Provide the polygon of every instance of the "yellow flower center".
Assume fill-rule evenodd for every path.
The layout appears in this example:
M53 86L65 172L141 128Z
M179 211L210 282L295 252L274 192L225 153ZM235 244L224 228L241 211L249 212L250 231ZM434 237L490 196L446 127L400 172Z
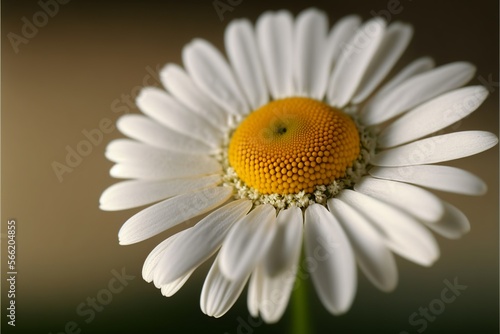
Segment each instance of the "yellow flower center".
M352 119L341 111L326 104L312 99L296 97L273 101L253 112L241 123L234 133L229 145L229 163L234 169L239 178L248 186L254 188L262 194L293 194L302 191L312 193L317 185L327 185L346 175L346 169L351 166L360 153L360 142L357 129Z

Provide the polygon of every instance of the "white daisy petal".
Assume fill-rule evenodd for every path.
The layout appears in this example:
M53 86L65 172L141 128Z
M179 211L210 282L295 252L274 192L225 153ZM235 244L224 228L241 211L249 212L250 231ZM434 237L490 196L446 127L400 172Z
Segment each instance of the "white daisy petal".
M246 216L234 224L228 234L220 251L220 270L228 279L237 280L249 275L255 266L266 252L272 241L276 232L276 228L275 224L276 218L276 209L270 205L260 205L255 208Z
M279 11L277 12L266 12L259 17L256 24L256 34L264 71L269 89L271 94L274 99L278 99L293 95L294 91L293 76L293 34L294 28L292 15L287 11Z
M211 210L228 200L232 193L232 189L228 187L214 187L192 193L180 195L151 206L134 215L124 223L119 232L119 244L126 245L136 243L144 240L162 232L191 218L198 216Z
M249 20L243 19L232 21L225 30L225 45L227 54L229 59L248 101L250 101L251 108L255 110L269 101L269 96L261 63L253 28Z
M136 99L137 106L147 115L156 120L163 125L187 136L207 143L212 147L216 147L221 144L222 132L213 126L200 116L187 108L166 92L156 87L145 87Z
M328 80L332 64L337 61L343 49L352 38L361 24L361 18L356 15L349 15L342 18L334 24L328 36L324 50L325 58L323 58L324 63L322 68L325 72L326 80ZM326 90L327 82L322 91Z
M111 161L116 163L149 160L162 160L163 157L168 157L169 151L130 139L121 138L110 141L106 147L105 154L106 158ZM173 152L173 154L179 154L187 156L185 157L191 156L181 153ZM136 153L140 155L136 158ZM195 156L203 156L201 155L192 155Z
M406 143L418 139L442 129L466 117L481 105L488 95L487 89L482 86L471 86L455 90L439 96L419 106L405 114L387 127L380 134L378 138L378 146L382 148L391 147Z
M206 177L155 181L145 180L132 180L120 182L113 185L106 189L102 194L99 201L101 210L111 211L128 209L156 202L170 197L205 188L215 186L221 182L221 175L211 175Z
M183 161L166 161L159 163L152 161L146 161L142 163L135 164L127 163L119 163L114 165L110 170L110 175L115 178L129 178L145 180L165 180L181 178L201 177L201 176L219 173L221 169L220 164L211 160L205 160L209 164L202 164L204 159L198 159L194 162L200 165L194 165L193 162Z
M194 112L200 115L210 122L214 127L221 129L225 128L227 121L227 113L217 105L196 86L196 85L183 68L175 64L168 64L160 71L160 78L164 86L175 98Z
M365 100L375 89L386 76L395 64L407 47L413 35L413 28L409 25L397 22L388 26L378 48L365 73L362 81L355 95L352 99L351 103L357 104Z
M394 252L407 259L415 263L425 266L430 266L439 258L439 249L436 241L432 234L413 217L384 202L358 192L346 189L342 191L338 198L350 205L374 224L386 241L387 246Z
M427 226L435 232L446 238L453 239L457 239L461 237L470 231L470 224L467 218L460 210L448 203L444 202L445 210L445 214L442 219L438 222L433 224L427 224Z
M110 173L113 177L120 178L132 178L154 180L164 179L185 178L219 173L221 170L221 166L219 162L213 158L205 155L195 154L189 154L177 152L171 152L127 139L118 139L113 141L108 145L105 153L107 158L117 163L119 163L111 168Z
M239 87L231 69L221 53L211 44L205 40L195 39L183 49L182 57L185 67L193 80L203 92L222 107L229 113L235 115L243 115L249 112L249 106L244 96Z
M305 213L305 248L307 257L311 259L308 270L311 274L312 280L317 292L318 296L328 311L335 315L343 314L350 308L356 292L357 279L355 261L354 255L348 240L344 232L337 221L322 205L314 204L308 207Z
M494 146L498 143L498 138L494 134L484 131L463 131L436 136L424 139L380 152L370 161L375 166L396 167L425 164L429 164L457 159L480 153Z
M230 203L216 210L203 219L194 226L182 232L170 246L163 251L154 279L155 283L161 285L168 283L185 275L196 268L210 257L218 250L231 226L237 221L245 216L251 208L251 201L245 200L239 200Z
M255 308L256 301L262 317L266 323L274 323L278 321L285 311L294 285L301 250L303 229L303 220L301 208L294 207L280 211L276 221L277 229L276 235L267 254L264 258L263 265L257 267L252 276L255 282L252 291L249 290L249 297L253 298L250 307Z
M261 316L264 321L269 324L278 322L285 311L293 289L298 268L297 263L294 263L289 269L274 277L266 276L264 278L261 298L259 307ZM303 281L302 284L306 284Z
M354 251L358 263L360 267L369 280L380 290L386 292L392 291L396 287L398 280L398 274L396 264L393 255L387 248L384 241L379 233L366 219L347 204L337 199L331 198L328 202L328 207L330 211L337 219L342 226L349 239Z
M210 146L203 142L184 135L169 128L165 127L148 117L143 115L132 114L128 115L124 115L117 120L117 128L125 135L151 146L179 152L196 153L208 153L214 150Z
M253 272L251 276L249 281L247 301L247 306L250 314L256 319L259 315L259 309L262 292L264 283L264 279L263 270L262 266L257 266Z
M146 259L143 266L142 271L142 276L145 281L149 283L153 281L155 271L158 264L162 258L163 253L173 242L177 238L184 232L182 231L173 235L162 242L155 247L150 253ZM158 285L157 288L161 288Z
M294 207L288 208L290 209L281 210L276 220L277 231L274 239L269 249L268 254L264 259L264 266L267 275L273 277L288 269L293 264L297 263L301 248L301 243L303 231L303 219L301 209Z
M389 93L394 89L411 77L426 72L434 67L435 63L432 58L428 57L422 57L415 60L409 64L399 72L385 84L381 87L377 93L374 98L377 99L381 99L385 95Z
M431 222L438 222L444 214L444 208L440 199L433 194L419 187L404 183L373 178L368 176L361 179L354 187L355 190L370 196L380 199L403 210L424 221Z
M166 159L172 155L176 160L191 159L196 159L208 156L207 155L201 154L193 154L177 152L173 152L168 150L155 147L129 139L122 138L116 139L108 143L105 153L106 158L114 162L131 162L129 163L141 162L147 160L151 160L160 161Z
M166 297L170 297L174 295L186 282L189 278L193 272L194 271L192 271L187 274L172 282L161 286L161 291L162 295Z
M328 24L328 19L325 12L313 8L302 11L298 16L296 20L295 31L295 39L294 48L295 62L294 66L296 83L297 83L296 94L302 96L306 96L317 99L322 99L327 81L328 77L325 75L323 65L324 50L326 43Z
M386 24L384 20L380 18L375 18L370 20L359 28L357 32L351 40L344 46L339 59L333 71L328 88L327 93L328 100L330 104L336 107L343 107L348 103L358 87L368 66L380 43L384 34Z
M414 76L403 82L388 93L379 96L369 101L362 111L362 120L365 125L372 125L381 123L394 117L430 99L450 90L460 87L469 81L473 76L475 72L475 68L472 64L464 62L454 62Z
M237 280L228 280L221 272L219 266L219 255L215 260L206 278L202 291L200 301L200 306L202 311L209 316L212 316L218 318L225 314L233 305L241 293L248 279L248 275Z
M395 167L373 167L369 172L373 177L384 179L405 182L433 189L468 195L484 195L487 190L487 185L480 178L473 174L464 170L454 167L434 165L415 165L417 166Z
M325 38L323 47L321 53L321 57L318 58L319 63L313 65L316 71L312 79L312 84L314 88L310 91L310 96L319 100L323 100L325 94L332 69L332 66L338 59L342 49L354 35L361 24L361 18L356 15L350 15L342 18L335 23L327 37Z

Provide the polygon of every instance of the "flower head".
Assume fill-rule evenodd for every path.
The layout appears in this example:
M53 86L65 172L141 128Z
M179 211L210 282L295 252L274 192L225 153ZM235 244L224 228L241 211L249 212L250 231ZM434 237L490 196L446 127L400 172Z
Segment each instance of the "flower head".
M113 177L129 179L109 187L100 197L101 209L118 210L153 204L130 218L119 231L120 244L130 244L142 241L197 216L197 224L166 239L151 252L143 267L143 278L170 296L180 289L198 266L217 253L204 284L201 297L202 312L218 318L228 311L249 280L248 303L250 313L270 323L279 320L285 310L293 287L302 245L306 256L318 264L309 270L320 301L333 314L342 314L350 308L357 286L356 265L379 290L390 291L397 285L398 277L394 254L427 267L439 258L439 248L430 230L449 238L458 238L469 230L469 221L460 211L424 188L474 195L485 194L486 186L479 178L461 169L435 164L476 154L497 145L496 135L481 131L443 133L443 129L467 116L482 104L489 92L482 86L462 87L474 76L475 66L465 62L457 62L436 67L430 58L419 58L384 82L412 38L412 27L399 22L388 24L378 17L362 23L358 16L346 16L329 29L327 15L317 9L307 9L294 19L288 11L268 12L260 16L255 27L247 20L235 20L227 28L224 36L227 58L207 41L196 39L183 50L183 67L167 64L160 74L166 89L144 88L136 102L145 115L124 115L118 122L118 129L132 139L118 139L109 144L105 155L117 164L110 170Z

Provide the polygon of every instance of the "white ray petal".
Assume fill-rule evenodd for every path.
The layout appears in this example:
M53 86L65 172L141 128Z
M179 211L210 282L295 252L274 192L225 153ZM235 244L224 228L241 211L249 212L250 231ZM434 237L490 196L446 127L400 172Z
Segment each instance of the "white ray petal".
M191 271L178 279L172 282L165 284L161 286L161 291L162 295L166 297L170 297L174 295L186 282L189 278L193 272L194 271Z
M203 118L186 107L166 92L155 87L146 87L140 93L136 100L137 105L143 112L163 125L187 136L204 142L215 148L219 146L221 142L223 134L219 129L213 126Z
M183 231L178 233L171 236L156 246L150 253L146 259L143 265L142 272L142 276L145 281L149 283L153 281L155 271L158 264L162 258L163 253L173 242L177 238L182 235ZM157 288L161 288L158 285Z
M196 86L196 85L183 68L178 65L169 63L160 71L160 79L167 90L179 101L193 111L207 119L214 127L221 129L225 129L227 126L227 113Z
M189 178L215 174L219 173L221 169L220 164L216 162L198 159L194 162L182 161L164 161L158 163L154 161L147 161L135 164L125 162L116 164L110 169L110 175L115 178L150 180L167 180L181 178ZM208 164L201 165L204 161ZM194 165L194 163L201 164L199 165Z
M481 105L488 95L486 88L482 86L469 86L446 93L427 102L408 112L391 124L381 132L378 138L378 146L382 148L391 147L410 142L443 129L469 115Z
M274 239L269 249L268 254L264 259L264 266L267 275L273 277L288 269L292 263L297 263L300 253L303 230L303 219L301 209L293 206L292 208L281 210L276 220L277 231Z
M457 208L448 203L444 202L445 210L445 214L442 219L438 222L433 224L427 224L427 226L435 232L446 238L453 239L457 239L461 237L470 231L470 224L468 218Z
M433 189L468 195L484 195L487 190L487 185L480 178L473 174L464 170L454 167L434 165L415 165L417 166L395 167L373 167L369 172L373 177L390 180L405 182Z
M355 191L349 190L343 190L338 198L350 205L360 213L364 215L379 231L386 241L387 246L394 252L403 257L415 263L425 266L431 266L439 257L439 249L436 241L432 234L413 217L394 207L379 200Z
M325 12L319 10L314 8L310 8L303 11L299 14L295 22L294 65L294 72L297 85L296 90L296 94L300 96L306 96L318 99L322 99L327 82L327 77L323 66L325 54L324 51L326 43L328 24L328 18Z
M328 80L332 64L336 62L341 54L342 48L351 40L361 24L361 18L356 15L349 15L343 17L334 24L328 35L324 51L325 55L323 69ZM323 92L326 90L326 82Z
M276 209L269 204L257 206L249 214L234 224L229 232L225 241L220 250L220 267L221 271L228 279L237 280L245 276L248 276L265 253L270 245L276 232L276 228L275 224L276 218Z
M259 17L256 24L256 29L257 41L259 48L263 67L269 89L271 94L274 99L278 99L290 96L294 94L293 74L293 33L294 29L293 22L293 18L290 12L284 10L276 12L266 12Z
M385 242L377 230L361 215L355 210L347 204L338 199L331 198L328 202L328 207L330 211L337 219L342 226L349 239L354 251L358 263L360 267L369 280L380 290L386 292L392 291L396 287L398 280L398 274L396 264L393 256L386 246Z
M193 178L155 181L147 180L133 180L123 181L115 184L106 189L102 194L99 201L101 210L111 211L128 209L152 203L174 196L216 185L221 182L221 175L212 175L207 177Z
M213 45L206 41L201 39L196 39L184 47L182 56L185 67L193 80L202 91L214 101L222 107L229 113L235 115L243 115L249 112L249 107L232 71L224 57Z
M110 141L106 148L105 154L108 159L114 162L124 162L133 163L151 160L151 161L195 159L206 157L209 157L204 154L194 154L177 152L159 148L129 139L120 138Z
M294 285L298 267L297 261L285 271L274 277L265 276L263 283L262 294L259 307L261 316L266 323L270 324L278 322L284 313L288 304ZM301 284L305 284L305 282L301 282Z
M395 22L387 27L382 40L365 73L362 81L355 95L352 100L352 103L357 104L365 100L375 89L387 75L401 56L407 47L413 35L413 28L409 25L399 22Z
M247 306L250 314L256 319L259 315L259 309L262 293L264 283L264 279L263 270L262 266L258 265L252 273L249 281L247 297Z
M248 275L237 280L228 280L221 272L219 266L219 255L215 260L206 278L202 291L200 301L200 305L202 312L210 316L218 318L225 314L232 306L234 304L241 293L248 279Z
M419 187L404 183L385 180L369 177L363 177L354 187L355 190L362 193L380 199L403 210L424 221L431 222L436 222L440 220L444 213L444 208L440 199L433 194Z
M475 68L472 64L464 62L454 62L414 76L405 81L386 94L382 94L369 101L362 111L362 120L364 124L369 125L379 124L396 116L430 99L450 90L460 87L469 81L473 76L475 72Z
M225 205L211 213L194 226L182 232L182 234L164 250L154 276L155 284L163 285L179 278L185 275L196 268L210 257L218 250L231 226L237 221L245 216L251 208L251 201L245 200L238 200Z
M143 115L133 114L128 115L124 115L117 120L117 127L121 132L127 136L154 147L180 152L195 153L209 153L215 149L203 142L182 134L169 128L165 127L148 117Z
M389 93L408 79L414 76L428 71L434 67L435 63L433 59L429 57L422 57L413 61L405 67L399 72L391 79L387 83L383 85L374 97L374 99L379 99L383 96Z
M311 96L323 101L328 85L328 83L332 70L332 65L334 65L338 59L342 49L354 35L361 24L361 17L354 15L350 15L342 18L335 23L325 40L323 48L319 59L319 63L315 65L317 72L314 76L314 88L311 92Z
M344 232L337 221L326 208L318 204L313 204L306 209L305 216L305 245L306 255L311 259L315 260L315 266L308 268L310 273L319 298L328 311L335 315L337 315L347 312L351 305L355 295L357 283L357 278L354 254L347 238Z
M437 163L461 158L477 154L486 150L494 146L498 143L498 138L494 134L484 131L464 131L441 135L419 140L405 145L383 151L375 155L371 162L375 166L395 167Z
M247 99L250 103L251 108L255 110L269 101L269 96L261 63L255 35L252 25L249 20L243 19L238 20L233 20L228 26L225 31L225 42L226 52L244 93Z
M149 146L149 145L126 139L117 139L108 144L105 155L110 160L118 163L111 168L110 173L113 177L122 178L133 178L153 180L182 178L186 178L219 173L222 167L218 161L213 158L206 155L198 154L189 154L169 151Z
M343 107L349 102L359 85L367 68L383 37L386 24L384 20L380 18L373 18L359 28L357 32L349 42L343 48L338 62L334 68L327 91L328 102L332 105L338 107Z
M262 276L260 286L261 295L258 300L258 308L263 319L267 323L274 323L278 321L285 311L293 288L298 267L298 262L300 257L303 231L303 219L301 210L295 207L283 210L279 213L276 224L277 226L277 232L272 244L267 254L264 258L263 265L257 267L256 271Z
M214 187L192 193L180 195L151 206L134 215L125 222L118 233L120 245L126 245L136 243L151 237L164 231L189 219L210 211L225 202L232 194L232 189L228 187Z

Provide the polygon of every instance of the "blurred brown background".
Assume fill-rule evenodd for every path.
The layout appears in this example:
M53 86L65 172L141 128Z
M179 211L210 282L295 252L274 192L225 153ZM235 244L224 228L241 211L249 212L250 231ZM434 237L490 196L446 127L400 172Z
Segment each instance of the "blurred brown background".
M117 233L122 223L138 210L103 212L98 209L98 197L106 187L115 182L107 173L112 164L102 155L107 142L121 136L116 129L105 135L71 172L63 173L61 183L51 167L54 161L65 163L68 144L73 150L85 137L82 131L96 129L104 118L114 121L125 112L139 112L129 101L144 83L159 85L153 74L167 62L181 63L181 48L194 37L206 38L222 49L224 29L232 18L247 17L254 21L264 10L288 8L295 14L306 7L315 6L327 11L332 22L347 14L356 13L367 19L388 7L388 1L242 1L220 20L212 1L122 1L94 2L75 0L59 5L58 12L28 38L17 44L17 53L8 37L10 32L22 37L24 18L31 21L42 9L37 1L1 1L2 27L1 199L2 257L2 333L64 333L79 330L83 333L277 333L289 330L291 314L289 309L278 325L247 327L246 295L221 319L208 318L199 311L199 295L208 267L202 267L178 294L168 299L140 277L143 260L166 234L126 248L118 245ZM358 294L350 312L338 318L328 315L311 288L310 305L316 333L416 333L424 328L423 324L409 324L409 316L439 298L446 279L453 283L454 278L468 288L435 319L427 321L425 333L498 333L498 231L498 147L476 156L450 163L481 176L490 185L488 194L480 198L439 193L443 198L462 209L471 221L472 231L460 241L451 241L438 237L443 257L429 270L398 258L400 285L391 295L379 292L360 274ZM498 133L498 53L498 1L457 2L453 1L401 0L402 11L389 19L410 22L415 28L414 39L398 66L402 66L416 57L430 54L439 65L460 59L477 64L477 73L471 84L491 83L491 95L482 107L460 125L459 130L480 129ZM6 325L6 228L9 217L17 220L17 247L16 328ZM135 277L109 299L108 284L121 269ZM87 298L106 300L107 306L91 311Z

